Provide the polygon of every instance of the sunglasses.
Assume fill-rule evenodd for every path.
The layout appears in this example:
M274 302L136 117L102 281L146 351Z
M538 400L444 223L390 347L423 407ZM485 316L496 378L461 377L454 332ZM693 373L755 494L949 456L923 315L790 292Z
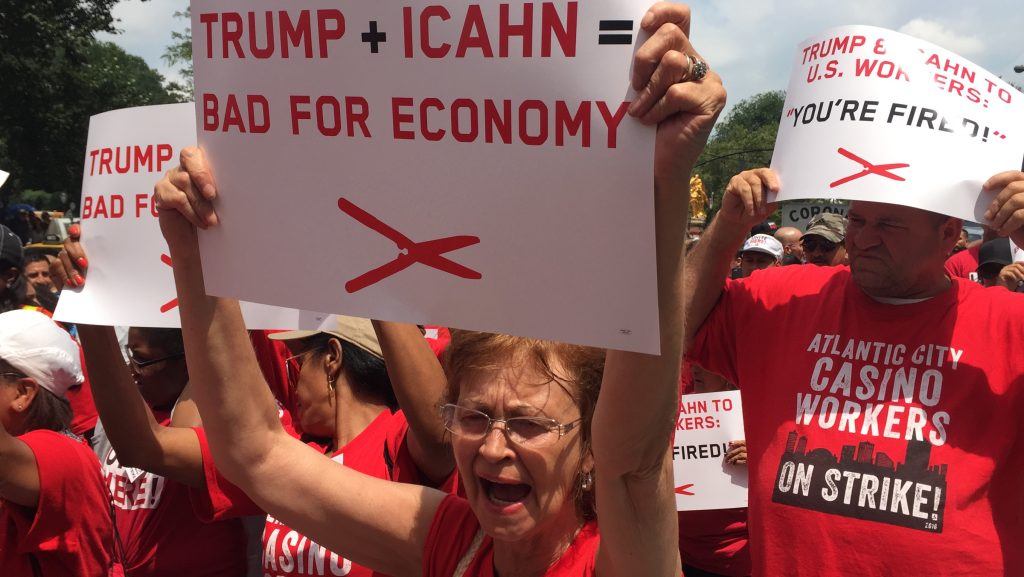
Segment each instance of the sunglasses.
M810 239L806 240L802 240L801 245L805 251L814 252L832 252L838 248L839 244L837 243L825 240Z
M130 365L137 370L140 370L166 361L184 357L186 353L182 352L155 359L139 359L134 351L126 345L124 348L126 356Z

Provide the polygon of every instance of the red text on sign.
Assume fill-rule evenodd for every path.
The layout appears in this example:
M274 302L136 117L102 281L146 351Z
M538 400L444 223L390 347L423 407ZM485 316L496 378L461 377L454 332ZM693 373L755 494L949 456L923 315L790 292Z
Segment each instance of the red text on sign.
M354 137L357 125L363 137L369 138L371 135L366 123L369 116L369 106L365 98L357 96L348 96L341 99L328 95L317 97L314 102L310 96L302 95L291 95L289 98L292 134L297 135L302 132L303 121L313 121L314 117L317 130L322 135L331 137L340 135L343 128L343 115L345 134L349 137ZM344 105L344 115L341 109Z
M209 132L228 132L233 130L240 133L248 133L259 134L266 133L270 127L269 103L266 97L259 95L244 95L245 114L243 114L238 95L230 94L222 99L212 93L203 93L202 97L203 109L203 130Z
M173 157L173 147L169 144L152 144L143 146L134 146L112 147L94 149L89 151L89 175L118 174L123 174L145 172L162 172L165 163Z
M520 10L513 16L511 4L499 4L499 15L497 20L486 21L480 5L470 3L464 15L457 15L455 22L448 8L438 5L427 6L421 9L403 8L403 33L404 54L407 59L421 56L438 59L453 55L458 58L474 55L486 58L506 58L513 56L512 43L519 45L514 57L534 57L535 47L539 42L539 56L546 58L553 56L555 43L564 57L574 57L576 53L578 2L566 3L564 19L553 2L545 2L538 5L527 3L515 6Z
M83 195L82 212L82 219L119 219L125 217L126 197L120 194L100 195L88 195ZM134 218L154 217L158 215L152 195L144 194L135 194L133 201Z
M591 148L591 133L594 125L606 126L606 148L617 148L617 129L628 108L628 101L610 106L604 101L585 101L575 104L560 101L525 100L516 104L511 101L486 99L481 102L464 98L447 103L437 98L426 98L417 102L412 98L392 98L393 135L396 140L415 140L419 138L429 141L453 140L466 143L477 142L510 144L516 142L532 146L539 146L552 143L556 146L565 146L570 137L577 138L583 148Z
M317 49L316 57L323 59L329 56L331 43L341 39L345 32L345 18L341 11L336 9L303 10L292 13L286 11L203 13L198 16L204 30L205 58L238 59L252 58L266 59L276 56L283 58L295 57L314 58L314 43ZM292 50L298 53L292 57Z

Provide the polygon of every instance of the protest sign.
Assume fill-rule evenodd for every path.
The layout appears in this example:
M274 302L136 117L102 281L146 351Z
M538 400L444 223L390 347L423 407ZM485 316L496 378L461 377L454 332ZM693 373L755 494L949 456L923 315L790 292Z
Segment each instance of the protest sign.
M177 165L180 149L195 143L194 106L189 103L124 109L100 114L91 118L84 166L81 211L82 242L90 262L86 286L80 289L64 287L54 317L59 321L104 325L161 327L180 327L171 262L159 225L152 197L154 185L166 171ZM244 303L243 310L249 328L283 329L315 327L326 315Z
M845 217L848 208L845 202L787 201L781 204L782 226L798 228L802 231L806 229L810 220L821 213L834 213Z
M652 185L653 130L628 117L630 65L648 0L595 0L590 2L470 4L461 2L339 3L333 0L257 1L197 0L191 5L199 141L209 156L222 195L217 206L223 225L201 234L205 281L209 292L279 305L335 311L360 316L508 333L651 353L659 350Z
M782 190L773 201L806 198L837 198L883 202L912 206L981 223L993 195L981 192L981 185L994 173L1020 169L1024 155L1024 94L969 60L927 42L889 30L864 26L834 28L800 45L796 55L772 161L782 180Z
M2 187L5 183L9 177L9 173L4 171L0 170L0 187Z
M681 397L674 442L672 449L677 510L682 511L735 508L747 506L748 471L746 465L726 464L725 457L731 441L745 440L741 399L739 390L711 393L689 394Z

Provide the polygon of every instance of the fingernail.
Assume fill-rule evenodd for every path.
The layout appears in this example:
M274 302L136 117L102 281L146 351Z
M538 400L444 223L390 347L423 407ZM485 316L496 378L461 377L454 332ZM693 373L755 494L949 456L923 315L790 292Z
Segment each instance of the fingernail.
M68 277L66 280L66 284L71 287L73 288L77 288L77 285L76 285L73 277Z
M81 232L80 227L77 223L68 227L68 232L69 236L75 238L80 236Z
M82 287L85 283L85 279L79 274L75 274L73 277L77 287Z
M654 18L653 12L648 11L643 18L641 22L641 28L645 28L650 25Z
M79 257L76 262L77 262L78 266L83 269L88 268L88 262L86 258L84 257Z

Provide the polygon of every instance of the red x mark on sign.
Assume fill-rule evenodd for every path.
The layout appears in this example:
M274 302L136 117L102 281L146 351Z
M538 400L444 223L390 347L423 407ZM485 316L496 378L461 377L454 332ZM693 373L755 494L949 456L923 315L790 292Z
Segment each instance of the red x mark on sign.
M890 170L909 167L910 165L906 163L899 163L875 165L867 161L842 147L837 150L843 156L860 164L864 168L861 172L842 178L831 183L829 188L834 188L849 182L871 174L882 176L897 181L905 181L905 178L891 172Z
M160 307L160 312L165 313L174 308L178 306L178 299L174 298L166 303ZM172 262L170 257L165 254L161 254L161 261L168 266L173 268Z
M675 487L675 493L680 495L689 496L693 496L696 494L689 490L694 487L694 484L685 484L679 487Z
M440 255L478 243L480 239L475 236L454 236L416 243L346 199L340 197L337 204L341 210L360 223L394 242L401 252L396 258L349 281L345 285L346 292L352 293L379 282L407 268L417 262L462 278L477 280L483 277L480 273Z

